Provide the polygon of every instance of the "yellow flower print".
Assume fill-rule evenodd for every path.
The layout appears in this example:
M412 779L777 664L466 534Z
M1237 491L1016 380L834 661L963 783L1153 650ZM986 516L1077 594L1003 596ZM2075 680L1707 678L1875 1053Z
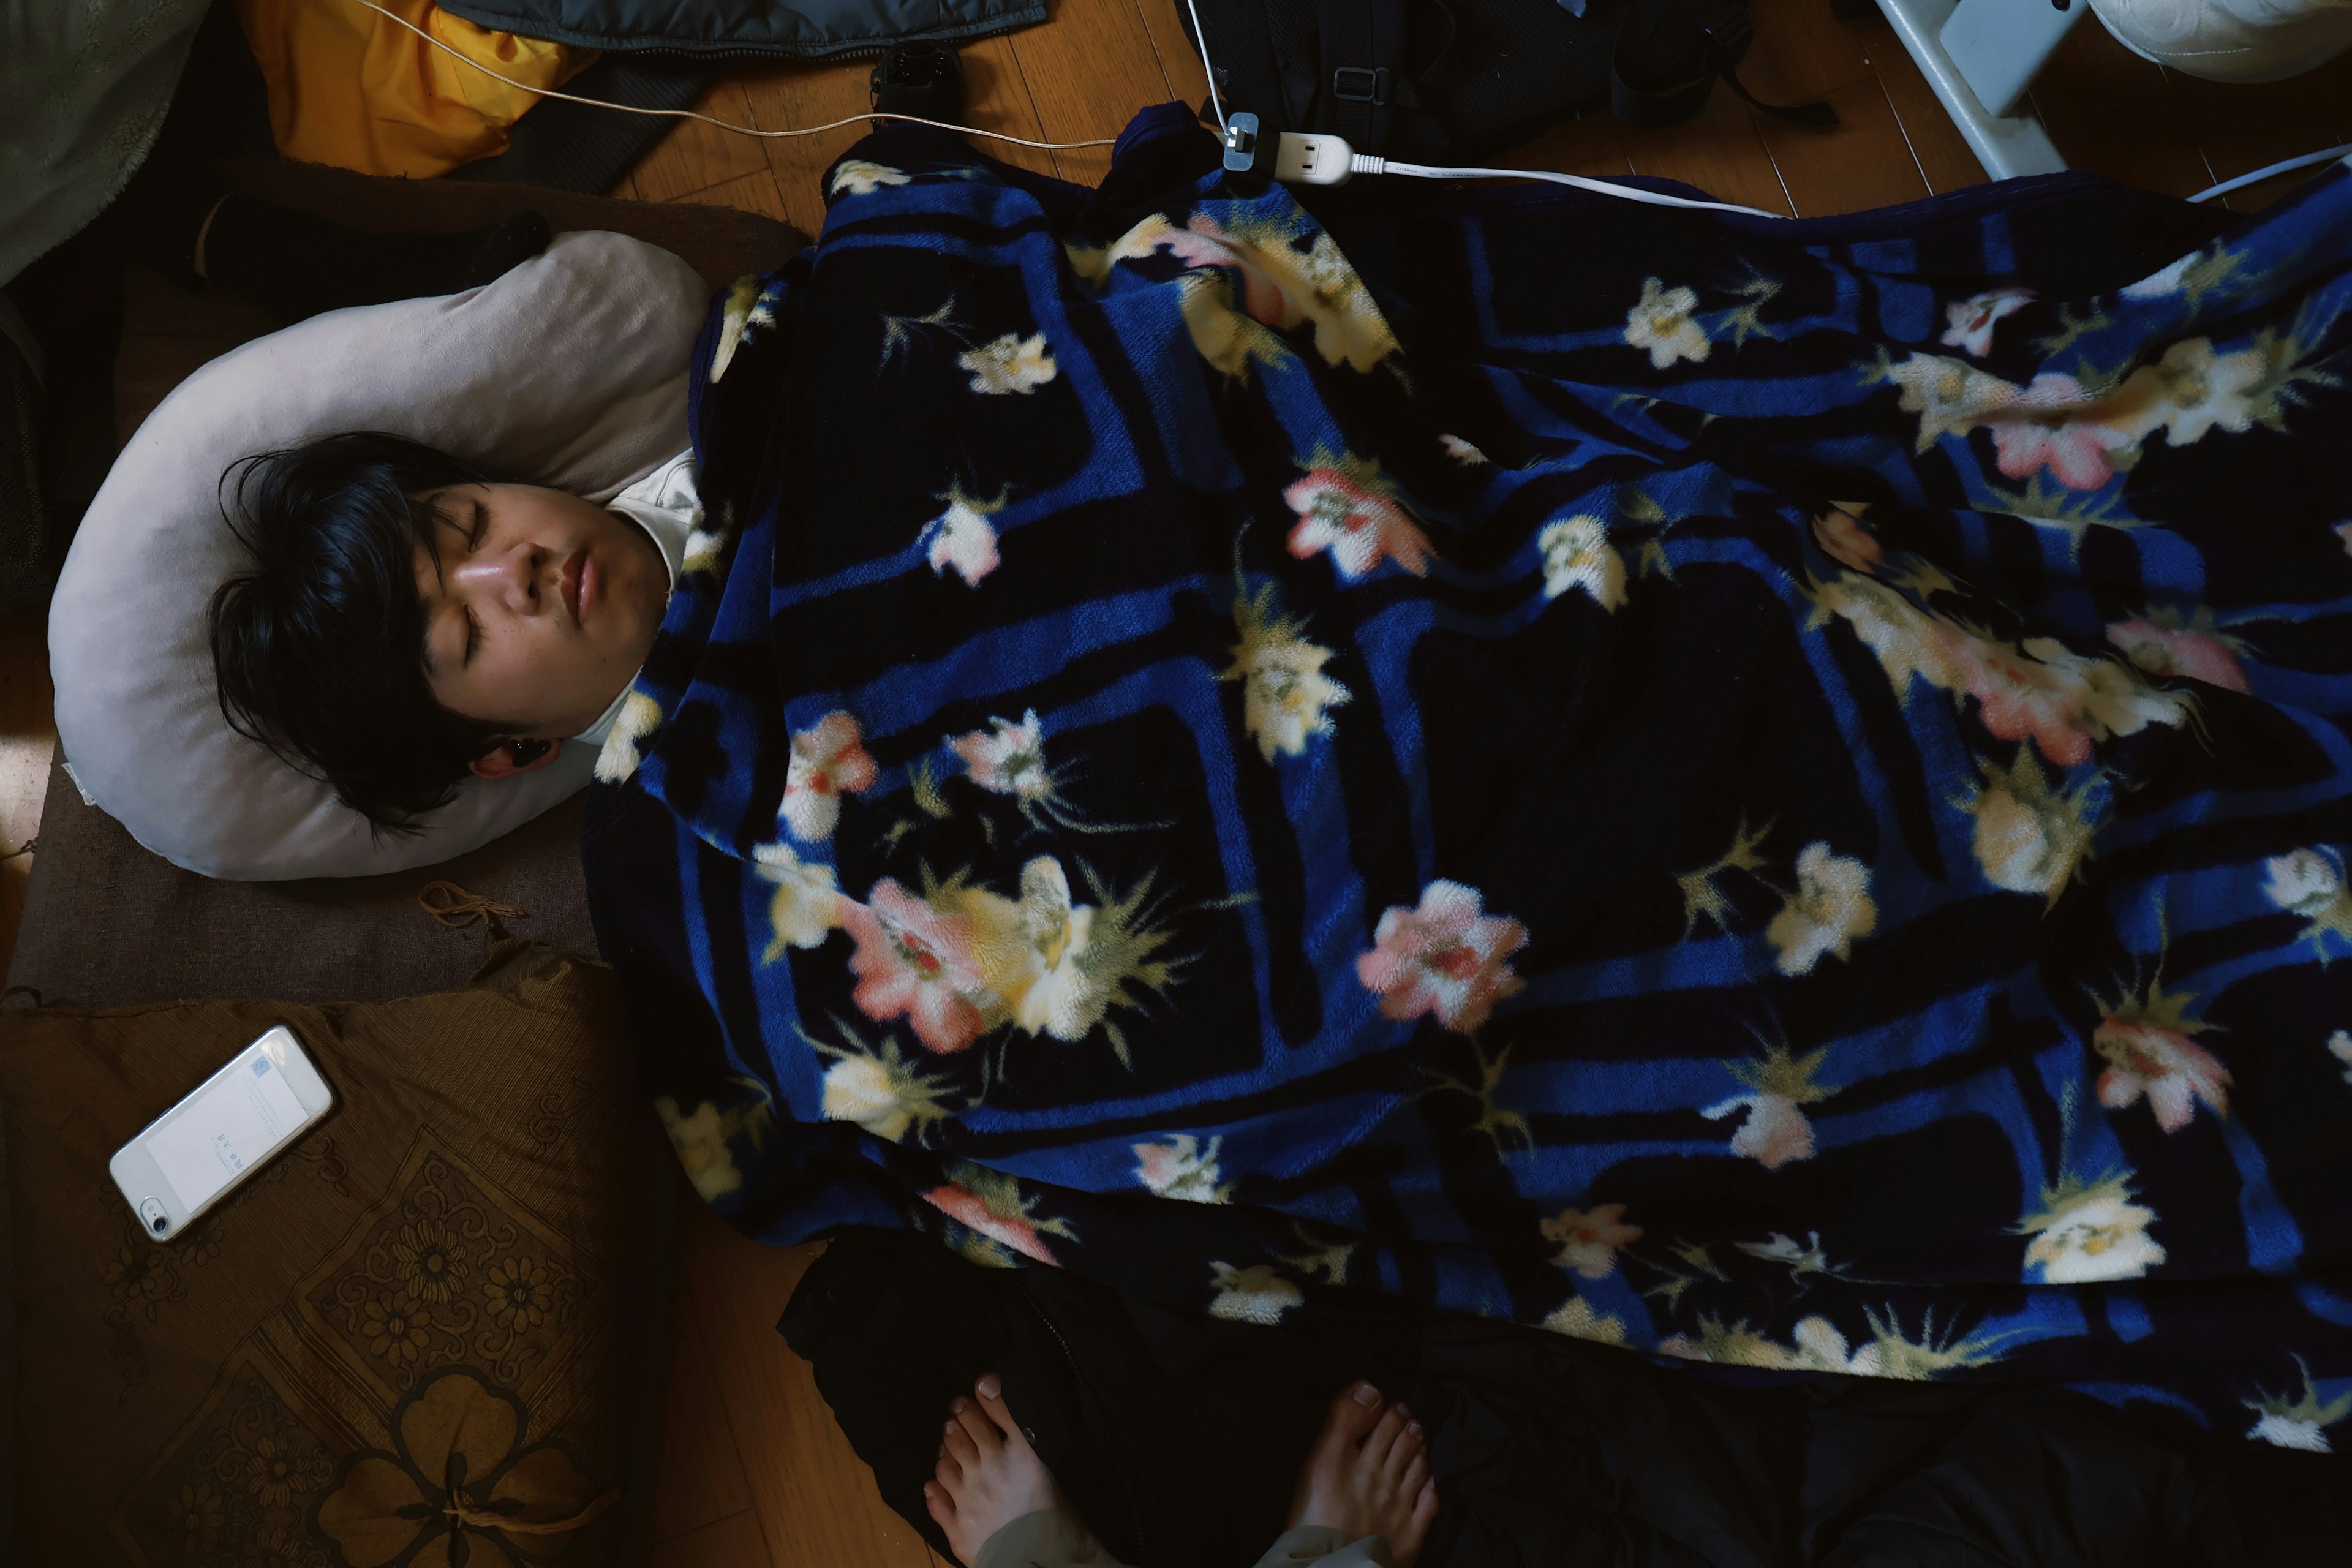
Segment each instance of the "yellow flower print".
M2006 891L2042 895L2046 905L2054 903L2091 855L2096 811L2090 783L2068 789L2053 782L2035 761L2032 748L2021 745L2010 767L1982 763L1981 784L1973 795L1957 804L1974 817L1971 850L1987 881Z
M979 889L963 889L956 901L971 924L971 947L982 983L1014 1025L1028 1033L1075 1043L1103 1026L1122 1063L1128 1059L1124 1035L1108 1018L1112 1008L1139 1005L1139 990L1160 991L1174 979L1178 963L1157 957L1170 935L1153 924L1149 911L1149 879L1120 899L1097 881L1092 883L1099 905L1076 905L1061 862L1050 856L1033 858L1023 868L1018 901Z
M1810 1316L1795 1323L1788 1344L1773 1341L1743 1321L1727 1324L1702 1316L1696 1336L1674 1335L1660 1343L1660 1352L1712 1363L1792 1371L1831 1372L1924 1382L1947 1370L1981 1365L1998 1360L1995 1349L2001 1336L1983 1335L1958 1339L1937 1330L1931 1314L1916 1340L1907 1334L1891 1307L1884 1314L1864 1309L1872 1338L1856 1348L1828 1317Z
M1211 1288L1213 1293L1208 1311L1211 1318L1271 1326L1279 1322L1284 1313L1304 1304L1304 1294L1297 1284L1281 1275L1272 1265L1261 1264L1240 1269L1222 1261L1212 1261Z
M363 1308L361 1332L370 1352L396 1367L419 1359L429 1342L430 1331L423 1304L413 1296L386 1293L381 1294Z
M446 1303L461 1289L469 1270L465 1247L456 1242L441 1221L426 1218L403 1227L398 1238L392 1245L393 1258L406 1292L426 1302Z
M1351 700L1348 688L1320 672L1334 651L1304 638L1301 624L1275 612L1276 587L1268 583L1254 596L1236 596L1233 612L1241 640L1230 649L1234 663L1218 676L1219 680L1244 680L1244 724L1270 764L1277 754L1303 755L1309 737L1330 734L1334 728L1328 710Z
M1193 1203L1222 1204L1230 1201L1231 1184L1220 1184L1221 1169L1217 1158L1223 1139L1212 1136L1204 1144L1192 1134L1177 1134L1163 1142L1132 1144L1131 1150L1138 1159L1137 1178L1155 1196Z
M690 1113L682 1113L677 1100L667 1096L657 1098L654 1105L692 1184L707 1203L740 1190L743 1177L734 1160L733 1138L748 1135L754 1150L761 1146L772 1116L765 1087L751 1080L737 1080L751 1092L723 1111L715 1101L705 1100Z
M871 161L860 159L845 159L836 166L828 188L828 196L838 196L845 192L854 195L868 195L886 186L900 186L910 183L910 176L900 170Z
M1311 322L1316 351L1326 363L1369 374L1398 351L1398 342L1358 274L1326 231L1299 227L1299 220L1241 215L1227 224L1198 212L1181 229L1158 215L1144 221L1110 247L1105 265L1166 248L1192 269L1181 284L1181 308L1196 348L1208 363L1229 376L1244 374L1251 357L1278 363L1291 353L1277 332ZM1296 241L1311 234L1309 247L1302 251ZM1233 284L1236 275L1242 287L1237 303Z
M1785 975L1799 976L1811 973L1824 953L1849 959L1853 940L1870 935L1877 926L1877 907L1869 893L1870 868L1860 860L1835 855L1825 842L1816 842L1801 850L1795 866L1799 887L1768 925L1765 935L1777 952L1777 965Z
M900 1054L895 1040L885 1036L877 1051L867 1047L844 1026L849 1047L831 1046L813 1039L809 1041L820 1053L835 1058L822 1079L820 1113L827 1120L849 1122L891 1142L902 1142L911 1130L919 1138L951 1114L943 1101L950 1088L945 1080L930 1078Z
M1663 372L1682 359L1701 363L1708 357L1712 346L1705 328L1694 318L1699 301L1696 291L1686 286L1665 289L1658 278L1645 279L1640 300L1627 314L1622 341L1631 347L1648 350L1653 367Z
M2053 1285L2084 1284L2139 1278L2166 1261L2166 1249L2146 1234L2158 1216L2153 1210L2131 1201L2130 1173L2121 1171L2087 1185L2072 1177L2042 1194L2042 1207L2020 1222L2019 1231L2036 1237L2024 1252L2024 1278L2028 1282Z
M602 749L594 767L594 777L602 783L617 784L628 781L641 763L640 745L660 727L664 717L658 704L650 697L633 691L628 697Z
M1007 333L959 355L957 363L971 374L970 390L976 394L993 395L1025 395L1055 379L1058 370L1043 335Z
M1603 610L1612 612L1627 603L1625 569L1620 553L1610 544L1604 524L1596 516L1582 514L1549 522L1538 534L1537 542L1543 558L1546 599L1556 599L1573 589L1583 589Z
M1597 1314L1582 1297L1572 1297L1569 1301L1545 1318L1541 1325L1545 1330L1569 1337L1615 1345L1625 1344L1625 1331L1623 1321L1616 1316Z
M545 1322L553 1309L553 1286L545 1268L536 1260L518 1256L495 1264L487 1271L484 1290L493 1323L517 1333Z
M1616 1251L1642 1237L1642 1227L1622 1224L1626 1205L1605 1203L1586 1213L1570 1208L1538 1223L1542 1235L1558 1247L1551 1260L1555 1266L1593 1279L1603 1279L1617 1268Z
M821 945L839 922L841 898L832 867L803 861L789 844L779 841L757 846L752 849L755 874L776 886L769 908L773 937L761 962L773 963L792 948L809 949Z

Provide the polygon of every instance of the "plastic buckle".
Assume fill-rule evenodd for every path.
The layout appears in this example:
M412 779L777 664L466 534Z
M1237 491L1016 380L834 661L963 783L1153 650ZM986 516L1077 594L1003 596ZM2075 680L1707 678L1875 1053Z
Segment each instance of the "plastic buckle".
M1377 106L1387 106L1388 72L1386 68L1334 68L1332 87L1334 97L1341 101L1368 103ZM1349 82L1351 78L1363 83L1361 90L1351 90Z

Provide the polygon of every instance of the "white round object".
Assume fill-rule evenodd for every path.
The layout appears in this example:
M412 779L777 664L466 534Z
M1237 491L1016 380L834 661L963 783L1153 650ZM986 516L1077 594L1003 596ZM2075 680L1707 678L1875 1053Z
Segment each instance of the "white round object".
M387 430L493 468L604 500L687 447L687 361L708 312L709 289L690 266L668 252L616 233L562 234L547 250L480 289L325 313L247 344L199 369L157 407L125 447L81 524L51 601L48 645L59 742L83 791L150 849L204 875L244 880L376 874L432 863L463 853L520 825L585 784L593 749L569 743L557 764L504 782L470 779L414 834L380 833L327 787L228 727L219 706L205 617L215 589L249 563L217 500L223 473L240 458L350 430Z
M2167 68L2220 82L2256 83L2281 79L2317 68L2352 45L2352 0L2090 0L2094 12L2115 37L2134 52Z

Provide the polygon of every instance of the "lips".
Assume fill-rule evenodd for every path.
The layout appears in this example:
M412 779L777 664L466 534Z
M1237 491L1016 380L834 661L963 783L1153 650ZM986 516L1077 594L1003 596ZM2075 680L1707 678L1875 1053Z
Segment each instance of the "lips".
M577 626L582 626L583 608L592 597L593 584L593 563L587 551L583 549L576 552L563 562L560 570L558 586L559 595Z

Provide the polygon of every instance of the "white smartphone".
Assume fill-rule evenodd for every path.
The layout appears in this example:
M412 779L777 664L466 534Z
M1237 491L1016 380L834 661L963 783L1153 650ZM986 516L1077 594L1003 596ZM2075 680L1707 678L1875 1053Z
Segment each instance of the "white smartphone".
M289 1028L280 1025L267 1032L127 1144L110 1161L110 1172L145 1232L158 1240L173 1237L332 1109L334 1095Z

